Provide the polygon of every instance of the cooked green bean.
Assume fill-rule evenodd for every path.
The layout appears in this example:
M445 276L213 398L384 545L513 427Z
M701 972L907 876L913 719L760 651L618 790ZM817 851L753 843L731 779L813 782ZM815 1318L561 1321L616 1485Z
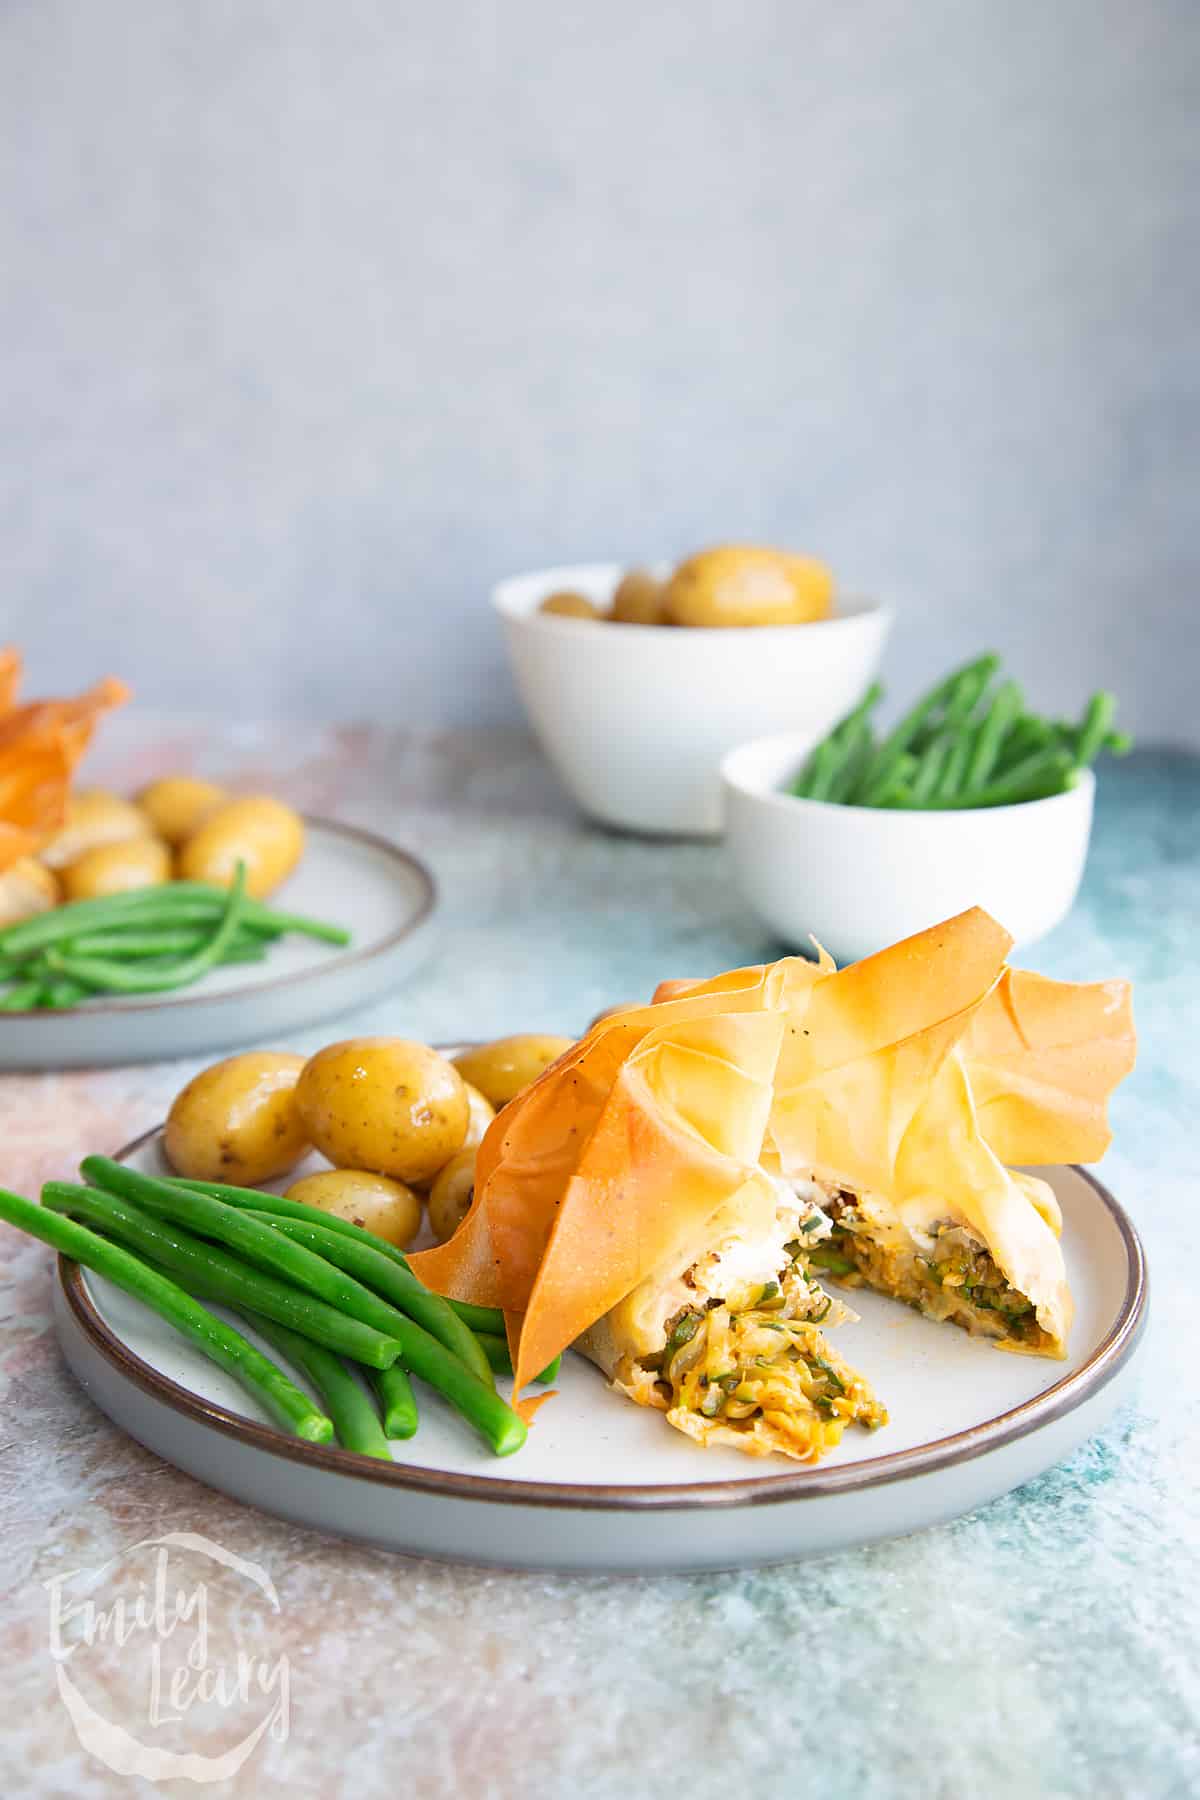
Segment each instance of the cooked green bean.
M289 1378L245 1338L194 1300L177 1284L124 1249L60 1213L0 1189L0 1217L122 1288L154 1311L253 1394L281 1426L310 1443L328 1443L333 1436L333 1424Z
M404 1253L395 1246L351 1221L302 1201L293 1200L272 1192L191 1178L172 1176L165 1178L174 1186L205 1194L241 1209L267 1212L275 1216L298 1219L356 1239L389 1258L405 1269L411 1267Z
M478 1305L449 1298L447 1303L462 1321L477 1333L483 1332L501 1336L505 1336L505 1320L502 1310Z
M256 1221L329 1262L386 1299L425 1328L484 1382L492 1384L492 1368L475 1335L457 1316L445 1300L423 1285L412 1271L348 1235L329 1230L324 1224L280 1216L271 1212L246 1209L237 1216Z
M31 1010L38 1006L43 990L43 982L39 979L30 979L10 987L0 999L0 1011L20 1011Z
M250 1326L311 1381L332 1421L338 1442L345 1450L386 1461L392 1460L389 1444L373 1401L355 1375L336 1354L264 1316L248 1311L243 1315Z
M253 1267L177 1225L151 1216L121 1195L97 1188L51 1181L43 1190L43 1205L85 1219L119 1238L189 1282L202 1286L223 1303L239 1309L250 1308L297 1330L303 1335L370 1367L387 1367L395 1360L402 1346L394 1333L383 1333L282 1280Z
M245 903L246 866L239 860L220 920L203 947L180 959L173 959L164 966L132 966L120 961L68 955L52 948L47 952L47 960L55 970L68 978L110 993L143 993L168 991L193 984L220 961L238 930Z
M1023 696L1019 684L1010 680L1002 683L997 690L990 707L980 724L961 783L966 790L982 788L990 778L1006 735L1021 709Z
M22 955L87 931L118 929L127 924L151 927L214 921L227 905L229 890L201 883L180 881L103 897L70 902L31 918L0 929L0 955ZM296 933L337 945L349 944L350 935L344 928L300 915L278 911L255 899L245 900L243 924L248 931L266 931L272 934Z
M80 1165L83 1176L98 1187L121 1196L155 1216L164 1217L196 1233L219 1240L267 1272L280 1277L350 1317L389 1337L399 1316L394 1307L324 1257L284 1237L248 1212L207 1195L142 1173L107 1157L87 1156Z
M514 1373L507 1338L502 1335L480 1333L479 1340L495 1373L509 1375ZM534 1379L540 1384L548 1384L557 1379L561 1366L561 1353Z
M381 1407L384 1433L388 1439L405 1440L414 1436L418 1428L419 1419L416 1401L407 1371L398 1361L386 1370L368 1372Z
M206 931L181 928L149 928L88 933L66 940L60 947L67 955L127 958L187 954L203 947L209 935ZM267 956L267 943L261 936L247 931L242 927L228 947L224 961L245 957L257 960Z
M1093 694L1081 722L1053 721L1023 711L1023 693L1015 681L1003 680L992 690L1000 658L991 652L957 669L926 691L878 745L873 741L869 715L881 692L875 683L855 709L810 751L804 766L785 792L834 804L897 810L948 810L1021 803L1059 793L1075 785L1075 774L1104 750L1123 755L1131 746L1130 737L1111 728L1115 703L1108 692Z
M1088 767L1101 749L1110 730L1115 709L1115 698L1110 692L1099 691L1090 698L1080 729L1075 751L1075 760L1080 767Z

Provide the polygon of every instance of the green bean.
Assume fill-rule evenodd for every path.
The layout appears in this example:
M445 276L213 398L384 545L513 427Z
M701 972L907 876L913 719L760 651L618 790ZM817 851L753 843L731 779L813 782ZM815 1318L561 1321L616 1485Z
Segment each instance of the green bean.
M1121 731L1109 731L1103 742L1102 748L1110 754L1119 757L1126 755L1130 752L1133 746L1133 738L1129 733Z
M512 1375L513 1369L510 1352L506 1336L480 1333L478 1340L482 1346L493 1370L499 1374ZM548 1385L557 1379L561 1366L561 1353L534 1379L540 1384Z
M304 1202L290 1199L267 1191L183 1177L166 1177L172 1186L207 1195L240 1209L264 1212L280 1217L298 1219L359 1240L407 1270L410 1266L407 1258L398 1248L353 1222Z
M276 1350L290 1361L311 1381L332 1421L338 1442L348 1451L391 1462L390 1447L374 1404L359 1380L338 1356L287 1327L254 1312L245 1312L246 1322Z
M861 717L853 726L846 739L843 757L829 787L826 798L832 803L844 803L853 792L873 755L874 745L869 720Z
M43 986L41 979L32 979L17 984L9 989L0 999L0 1011L22 1011L31 1010L38 1006Z
M216 1298L236 1309L250 1308L297 1330L303 1335L371 1367L387 1367L396 1359L401 1347L396 1335L379 1331L282 1280L266 1274L176 1225L153 1217L127 1199L108 1190L51 1181L43 1190L43 1205L86 1218L176 1273L186 1282L202 1285Z
M209 934L203 931L178 928L149 929L85 933L60 945L65 954L74 955L126 958L161 955L182 955L203 947ZM258 960L266 955L266 944L261 937L242 928L234 938L226 954L226 961L243 954Z
M1001 774L990 784L980 789L961 792L949 801L924 803L938 809L960 808L969 809L1024 803L1031 800L1050 797L1072 786L1077 778L1070 753L1063 750L1050 749L1035 752L1011 770Z
M827 745L834 744L841 752L845 750L882 696L884 688L877 682L872 682L856 705L839 721L816 747L790 790L798 797L822 798L828 783L825 765L831 761L840 766L842 758L821 754ZM815 792L811 784L818 771L819 761L822 789L821 793Z
M1109 692L1101 690L1091 696L1079 732L1074 752L1076 764L1081 767L1087 767L1097 756L1110 730L1115 709L1115 697Z
M124 1249L60 1214L0 1189L0 1217L122 1288L154 1311L253 1394L279 1424L307 1442L328 1443L333 1436L333 1424L285 1374L235 1330L207 1311L175 1283Z
M908 750L912 741L937 708L949 709L958 693L964 689L971 694L970 705L974 705L982 688L998 666L999 658L989 652L948 675L922 696L882 742L864 778L862 804L873 804L872 794L890 779L900 755Z
M952 748L952 740L947 737L938 737L925 752L918 766L911 788L911 804L915 807L923 806L932 800L938 789L941 778Z
M39 1004L48 1009L60 1010L75 1007L91 996L91 990L81 984L66 978L48 981L44 986Z
M811 771L806 784L805 798L816 801L821 801L826 799L835 776L843 760L843 749L837 738L832 736L822 741L814 752Z
M956 796L963 785L967 762L972 746L972 741L969 729L960 729L957 736L950 742L935 789L935 799L944 800Z
M410 1270L366 1245L317 1223L282 1217L267 1211L246 1210L236 1216L254 1220L331 1263L382 1296L422 1326L486 1383L492 1385L492 1369L477 1339L444 1299L431 1291Z
M154 887L68 903L0 930L0 955L22 955L85 931L118 929L127 924L154 927L193 922L210 922L225 909L229 890L197 882L173 882ZM257 900L246 899L243 921L246 930L274 934L295 933L338 945L348 944L351 936L344 928L300 915L278 911Z
M123 1197L156 1216L163 1216L197 1233L227 1244L253 1263L386 1336L395 1336L394 1327L400 1316L395 1307L321 1255L291 1241L246 1211L202 1193L147 1175L106 1157L88 1156L80 1165L83 1176L99 1187Z
M513 1453L525 1442L526 1428L519 1416L496 1394L490 1372L487 1383L420 1324L380 1299L376 1304L390 1320L389 1336L400 1343L400 1360L405 1368L441 1392L500 1457ZM245 1220L253 1229L265 1232L278 1248L277 1263L282 1267L284 1250L306 1257L311 1253L288 1241L278 1231L253 1219ZM181 1185L139 1177L159 1188ZM105 1159L88 1158L84 1166L99 1164ZM192 1189L194 1197L202 1200L208 1197ZM347 1284L365 1294L356 1281ZM316 1335L297 1325L304 1335ZM339 1273L326 1264L331 1275ZM359 1355L355 1360L369 1361ZM338 1233L339 1248L343 1237Z
M120 961L66 955L53 949L47 952L47 959L55 969L70 978L112 993L142 993L168 991L193 984L221 960L237 932L245 903L246 866L239 860L220 921L203 947L183 958L173 960L164 967L131 967Z
M448 1304L461 1320L477 1333L481 1332L504 1336L506 1328L504 1314L501 1309L482 1306L449 1298Z
M998 687L989 709L980 723L968 760L961 784L967 790L983 787L990 777L1006 735L1020 711L1023 697L1021 687L1014 681L1006 681Z
M415 1435L419 1422L416 1401L407 1372L398 1361L386 1370L368 1372L381 1407L384 1431L388 1439L405 1440Z

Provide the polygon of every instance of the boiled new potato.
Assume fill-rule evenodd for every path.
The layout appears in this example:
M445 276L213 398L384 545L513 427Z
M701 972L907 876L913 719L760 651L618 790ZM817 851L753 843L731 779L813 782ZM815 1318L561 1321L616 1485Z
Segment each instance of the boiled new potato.
M226 1058L198 1074L181 1091L169 1109L163 1147L173 1169L182 1176L251 1187L290 1171L310 1147L295 1101L297 1083L306 1061L302 1056L274 1051L253 1051Z
M151 826L146 816L132 803L107 790L93 789L74 792L68 800L66 820L62 828L39 852L39 860L55 871L78 860L84 853L100 846L153 835Z
M526 1087L575 1042L572 1038L546 1034L518 1034L464 1050L452 1060L465 1081L476 1087L498 1111Z
M238 860L246 865L246 890L253 898L264 898L283 882L296 866L304 847L304 823L295 811L270 796L248 796L228 801L209 814L182 846L177 864L180 877L226 886L232 885Z
M662 603L667 620L680 626L729 628L803 623L825 618L831 610L833 583L829 569L813 559L763 547L747 546L722 546L693 555L680 563L666 585Z
M469 1150L473 1152L477 1149L496 1114L494 1108L481 1092L469 1083L465 1082L470 1112L467 1132L459 1153ZM431 1176L414 1183L419 1189L428 1190L430 1183L435 1177Z
M614 592L610 616L613 621L640 624L661 624L664 620L663 593L665 584L648 570L635 568L625 574Z
M542 602L539 609L542 613L559 616L595 619L602 617L602 609L594 602L582 594L567 589L550 594Z
M12 864L0 877L0 926L7 926L49 910L58 904L60 897L59 884L55 874L33 857L24 857Z
M353 1169L332 1169L302 1177L287 1190L287 1197L321 1209L357 1225L401 1249L405 1248L415 1239L421 1227L422 1207L420 1196L404 1183L373 1172Z
M469 1210L473 1198L477 1149L471 1148L460 1152L444 1167L435 1180L429 1195L428 1208L430 1226L439 1242L446 1242L459 1227Z
M151 783L136 795L137 805L149 820L155 834L173 846L180 846L195 833L204 818L227 800L227 793L215 784L189 776L168 776Z
M63 897L68 901L96 898L165 883L171 875L171 855L168 845L155 837L141 837L100 845L88 850L61 870Z
M398 1038L360 1037L329 1045L306 1062L297 1085L296 1104L310 1140L333 1165L343 1168L372 1170L407 1183L419 1182L434 1175L463 1145L471 1116L465 1081L447 1060L426 1045Z

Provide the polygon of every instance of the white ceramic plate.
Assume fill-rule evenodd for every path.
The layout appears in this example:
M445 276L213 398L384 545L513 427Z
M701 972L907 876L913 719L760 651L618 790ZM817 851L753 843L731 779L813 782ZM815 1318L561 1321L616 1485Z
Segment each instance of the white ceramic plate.
M352 933L352 943L342 950L306 937L290 936L275 942L265 963L221 967L190 988L157 996L97 999L61 1012L33 1011L0 1015L0 1070L96 1066L182 1057L286 1032L353 1009L395 986L427 953L436 890L428 869L410 854L368 831L322 819L308 817L306 852L294 875L270 900L278 908L340 924Z
M1007 1354L870 1293L854 1296L862 1320L837 1331L838 1347L874 1382L892 1421L874 1436L850 1430L838 1450L816 1468L698 1448L654 1413L611 1393L596 1368L568 1353L556 1397L540 1411L525 1447L514 1457L497 1461L433 1392L420 1388L421 1426L414 1440L393 1445L393 1464L302 1443L276 1430L239 1387L149 1311L110 1284L61 1260L54 1305L66 1360L92 1398L116 1422L171 1463L224 1492L294 1521L408 1553L506 1566L627 1572L726 1567L784 1561L921 1528L970 1511L1048 1469L1104 1424L1126 1388L1146 1312L1146 1274L1138 1236L1116 1200L1085 1170L1044 1169L1063 1207L1067 1256L1078 1310L1066 1364ZM165 1172L156 1132L129 1148L127 1160L150 1173Z

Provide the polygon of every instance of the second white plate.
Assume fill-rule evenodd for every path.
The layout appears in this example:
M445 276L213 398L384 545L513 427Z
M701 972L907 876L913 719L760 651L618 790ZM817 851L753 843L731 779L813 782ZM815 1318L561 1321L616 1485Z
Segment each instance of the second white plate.
M274 907L344 926L353 936L344 950L307 937L289 936L275 942L265 963L219 967L193 987L156 996L99 999L60 1012L36 1011L4 1014L0 1036L0 1070L82 1067L176 1058L288 1032L363 1005L396 985L427 953L436 894L432 875L414 856L379 836L350 825L309 817L305 855L292 877L270 900Z

